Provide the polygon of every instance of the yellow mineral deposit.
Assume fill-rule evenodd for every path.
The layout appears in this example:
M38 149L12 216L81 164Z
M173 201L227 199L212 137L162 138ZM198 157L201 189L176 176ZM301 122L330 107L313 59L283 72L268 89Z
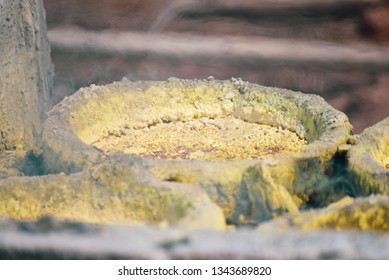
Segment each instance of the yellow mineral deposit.
M128 154L134 154L154 158L184 160L193 159L210 161L227 160L258 159L272 156L278 153L300 151L307 143L304 139L300 139L297 134L286 129L244 121L233 116L228 116L212 119L205 117L184 122L177 121L152 125L141 129L133 128L124 128L114 131L110 131L100 136L92 145L108 153L122 151Z
M281 89L269 88L235 79L220 81L212 79L202 80L183 80L172 78L167 81L145 81L131 82L125 79L105 86L91 85L66 98L51 111L45 125L43 134L44 168L47 173L73 173L81 171L85 179L104 201L103 208L93 208L99 218L104 214L108 220L117 221L118 215L109 210L120 206L120 212L129 212L119 222L130 222L142 220L148 223L159 223L165 215L170 224L192 225L197 224L203 227L224 228L226 223L239 224L239 217L255 223L290 212L294 212L309 199L309 187L321 178L339 145L346 143L351 130L347 117L342 113L333 109L320 97ZM164 191L175 197L177 192L183 192L181 201L188 202L184 208L174 203L175 199L156 205ZM182 216L176 218L175 209L185 209ZM145 191L152 181L153 197ZM171 213L161 209L172 209Z
M389 194L389 173L387 172L389 167L389 117L386 118L373 126L366 129L360 136L356 144L352 146L348 154L349 164L348 166L351 180L359 195L369 195L373 193L378 194Z
M300 229L306 231L322 229L347 230L356 230L382 232L389 232L389 226L388 222L389 218L389 197L385 195L376 195L378 196L363 197L354 199L349 197L346 197L337 202L332 204L325 208L321 209L304 211L299 213L288 214L281 218L259 226L258 230Z
M374 147L374 149L372 149L372 155L378 163L387 169L389 168L389 139L383 138L379 140L381 141L377 141L377 147Z

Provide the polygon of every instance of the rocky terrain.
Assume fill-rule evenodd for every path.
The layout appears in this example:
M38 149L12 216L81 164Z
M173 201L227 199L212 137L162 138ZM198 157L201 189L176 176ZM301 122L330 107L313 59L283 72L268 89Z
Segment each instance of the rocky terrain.
M389 90L388 3L382 0L327 0L227 1L185 0L137 1L47 0L43 1L5 0L0 5L0 36L3 40L0 49L0 64L5 72L0 79L0 259L388 259L389 221ZM49 42L55 71L50 61Z

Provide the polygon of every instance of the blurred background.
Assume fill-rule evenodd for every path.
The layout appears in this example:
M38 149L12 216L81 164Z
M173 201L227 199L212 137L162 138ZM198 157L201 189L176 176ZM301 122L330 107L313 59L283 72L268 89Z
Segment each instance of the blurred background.
M204 0L44 0L55 71L54 100L57 103L80 88L92 84L105 84L126 77L131 80L163 80L170 77L187 78L205 78L212 76L216 79L227 79L239 77L247 81L269 86L281 87L320 95L332 105L348 115L357 133L389 115L389 1L381 0Z

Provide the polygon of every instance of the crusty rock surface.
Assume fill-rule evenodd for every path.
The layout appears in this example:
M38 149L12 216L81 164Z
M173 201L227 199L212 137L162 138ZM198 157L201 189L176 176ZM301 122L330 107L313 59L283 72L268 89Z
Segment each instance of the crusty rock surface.
M41 141L42 125L45 119L45 114L51 107L51 96L53 72L53 68L50 57L50 46L47 38L45 16L42 0L37 1L29 0L6 0L0 2L0 36L1 40L0 57L0 67L1 71L0 80L0 150L4 149L11 150L17 149L26 151L30 150L39 151L41 147Z
M282 217L263 224L258 227L259 230L264 230L268 231L277 230L302 230L306 231L319 230L352 230L378 232L382 232L389 234L389 195L372 195L372 196L353 199L349 197L345 197L323 209L313 209L296 213L287 214Z
M126 143L133 148L127 158L140 155L150 170L159 180L197 185L206 190L211 199L221 207L227 219L235 223L241 220L245 223L252 220L257 223L278 215L285 211L294 211L310 199L310 194L331 167L333 157L337 151L339 145L346 143L352 128L346 116L326 103L321 97L288 90L261 86L234 78L224 81L216 80L211 77L205 80L190 80L171 78L166 81L143 81L131 82L126 79L103 86L92 85L81 89L73 95L65 99L51 110L44 126L43 142L44 160L47 172L62 172L69 173L86 169L99 164L101 157L110 157L117 152L127 152L117 150L121 137L134 130L152 129L165 124L175 124L208 119L216 120L222 118L233 117L250 125L261 124L273 127L276 135L285 130L295 137L302 139L305 144L299 150L291 152L278 152L267 158L249 158L229 159L228 154L238 147L223 148L219 159L212 157L212 162L203 157L193 159L181 158L165 159L173 151L175 156L187 153L174 150L186 147L183 138L177 134L177 147L171 147L170 143L161 143L160 138L165 140L172 136L167 130L168 136L158 138L146 133L142 137L153 137L137 144L147 144L149 154L144 154L144 147L132 143ZM115 147L114 151L107 150L96 144L109 134L114 138L110 148ZM291 144L289 140L277 140L278 146L284 148ZM261 202L254 190L267 193ZM215 145L233 144L227 140L216 140ZM244 198L248 198L242 204L255 205L256 209L237 203ZM272 188L278 188L280 196L273 196ZM280 206L285 203L279 201L290 196L288 205ZM253 171L245 171L251 166Z
M220 208L212 202L204 190L197 186L181 183L160 181L153 177L143 165L141 160L116 155L90 170L69 175L58 174L30 177L11 177L0 180L0 216L9 217L20 220L35 220L46 215L51 215L56 218L88 223L105 224L160 224L173 225L177 224L187 228L202 228L225 229L225 218Z
M348 165L350 179L354 185L356 194L360 195L379 194L389 194L389 117L388 117L378 123L364 130L357 139L355 145L351 146L348 155L349 167Z
M9 220L0 220L0 259L7 259L389 259L389 234L379 234L366 232L346 231L342 232L328 231L305 232L297 231L283 231L261 232L245 229L227 232L204 230L189 231L181 228L162 228L146 226L139 227L123 226L112 226L106 227L70 222L63 222L47 217L35 222L17 222Z

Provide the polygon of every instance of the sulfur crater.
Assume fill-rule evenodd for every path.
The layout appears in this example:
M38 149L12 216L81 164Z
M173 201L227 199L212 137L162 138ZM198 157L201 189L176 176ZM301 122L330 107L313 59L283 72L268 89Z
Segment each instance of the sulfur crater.
M145 208L149 210L149 202L154 203L158 194L168 188L172 190L189 190L200 188L221 209L227 224L254 224L280 215L285 212L295 212L311 200L311 195L320 192L320 183L325 175L331 172L332 162L340 144L345 144L351 131L351 126L346 116L326 103L321 97L282 89L265 87L233 78L228 81L208 80L182 80L173 78L166 81L145 81L131 82L125 79L105 86L92 86L82 89L56 106L49 114L44 126L43 140L44 164L47 172L90 173L93 179L91 183L101 190L103 185L109 188L127 188L141 197ZM159 186L155 197L149 198L145 188L136 188L138 177L132 182L128 177L126 170L144 170L144 176L139 176L149 184ZM103 162L107 164L106 168L99 168ZM119 201L127 197L120 193ZM203 224L215 224L207 220ZM199 210L205 207L196 204ZM194 218L189 214L188 221Z
M105 131L96 141L91 144L107 153L122 151L128 154L134 154L146 157L162 159L187 160L192 159L211 161L224 160L258 159L272 156L279 153L292 152L298 152L307 144L306 140L299 138L297 134L281 127L246 122L233 116L226 116L213 119L205 117L184 122L178 121L154 124L140 129L126 126L116 130Z

